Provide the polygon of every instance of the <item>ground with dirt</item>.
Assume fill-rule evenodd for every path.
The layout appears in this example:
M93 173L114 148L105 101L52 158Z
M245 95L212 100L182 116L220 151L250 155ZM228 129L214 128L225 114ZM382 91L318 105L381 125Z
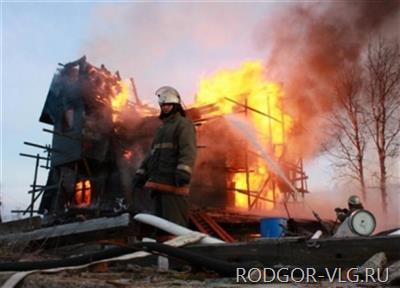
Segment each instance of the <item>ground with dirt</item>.
M140 288L161 287L184 287L195 288L212 287L217 288L240 287L278 287L287 288L292 287L315 288L328 288L335 287L339 288L362 287L381 287L378 285L372 285L365 286L347 283L333 283L323 282L315 284L283 283L259 284L237 284L235 278L221 278L215 274L203 272L198 272L194 273L190 271L160 271L155 267L142 267L134 265L127 265L123 271L118 271L96 272L92 269L63 271L58 273L35 273L26 277L18 287L23 288L108 288L122 287L125 288L136 287ZM13 274L12 272L0 273L0 284L2 284ZM388 288L391 286L383 286Z

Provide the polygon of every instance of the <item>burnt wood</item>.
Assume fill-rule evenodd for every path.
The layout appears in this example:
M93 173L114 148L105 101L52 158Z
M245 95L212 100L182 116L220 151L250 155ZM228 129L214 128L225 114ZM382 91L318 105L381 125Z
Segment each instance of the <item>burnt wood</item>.
M376 236L374 237L362 237L335 239L331 238L318 240L308 241L304 238L295 237L268 239L244 243L239 243L200 245L193 246L188 249L206 256L212 257L231 262L247 262L256 261L261 263L266 267L294 267L309 268L313 267L320 271L327 269L356 267L361 265L373 255L380 252L384 252L387 256L389 262L400 260L400 236Z
M125 235L130 224L130 215L126 213L121 215L113 217L106 217L87 220L38 229L32 231L8 234L0 236L0 243L5 244L23 241L27 243L34 241L46 241L46 244L51 243L52 240L57 241L58 245L69 242L70 243L80 243L88 241L99 240L105 237L114 237L117 232L123 230Z
M41 219L39 216L35 216L35 217L12 221L6 222L0 224L0 234L3 235L25 231L39 228L41 224Z

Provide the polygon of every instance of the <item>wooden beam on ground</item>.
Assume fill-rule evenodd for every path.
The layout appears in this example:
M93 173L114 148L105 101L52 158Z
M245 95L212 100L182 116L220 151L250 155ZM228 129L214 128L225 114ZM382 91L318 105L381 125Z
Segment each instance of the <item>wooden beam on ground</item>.
M4 235L12 233L16 233L20 232L27 231L38 228L41 226L41 220L40 216L36 216L34 217L17 220L6 222L0 224L0 235Z
M287 238L273 238L245 243L236 243L197 245L191 247L185 248L203 255L231 262L247 262L256 261L263 264L263 266L272 268L278 264L282 266L303 268L312 267L323 270L326 269L357 267L362 264L375 254L381 252L385 253L389 262L400 260L400 251L399 246L400 240L400 236L376 236L372 237L360 237L336 239L332 238L314 240L311 242L299 237Z
M130 217L129 212L121 215L113 217L105 217L76 222L60 225L38 229L32 231L9 234L0 236L0 243L6 243L23 242L28 243L34 241L46 241L47 244L53 240L57 241L58 246L62 244L62 242L77 243L94 240L97 240L104 235L113 236L113 232L120 230L126 231L130 223Z

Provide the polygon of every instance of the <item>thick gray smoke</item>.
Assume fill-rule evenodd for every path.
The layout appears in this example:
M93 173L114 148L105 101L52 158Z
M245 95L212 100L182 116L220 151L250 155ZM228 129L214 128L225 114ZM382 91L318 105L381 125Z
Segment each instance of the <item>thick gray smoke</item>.
M393 38L398 36L398 28L400 24L400 1L345 1L291 6L259 27L259 44L261 49L269 49L269 54L266 65L269 71L276 79L283 82L287 99L283 106L290 110L290 114L296 116L295 127L293 134L294 140L303 151L298 151L304 154L312 154L319 150L318 143L322 142L322 131L326 114L335 108L332 88L335 77L346 65L359 63L369 42L377 37Z

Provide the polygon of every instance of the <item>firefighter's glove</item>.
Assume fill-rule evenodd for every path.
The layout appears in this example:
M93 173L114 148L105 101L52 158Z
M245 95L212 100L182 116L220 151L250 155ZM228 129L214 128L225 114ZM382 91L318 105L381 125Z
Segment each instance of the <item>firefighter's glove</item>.
M335 208L335 211L337 214L342 213L346 214L349 213L349 210L345 208L341 209L343 208Z
M142 174L136 173L134 177L133 178L133 187L136 188L143 188L143 187L145 184L147 180L147 178L146 176Z
M348 215L349 211L349 210L345 208L343 209L339 208L335 208L335 213L336 211L337 218L341 223L344 222Z
M175 183L177 187L185 186L189 184L190 182L191 175L190 174L186 172L181 170L177 170L175 174Z

